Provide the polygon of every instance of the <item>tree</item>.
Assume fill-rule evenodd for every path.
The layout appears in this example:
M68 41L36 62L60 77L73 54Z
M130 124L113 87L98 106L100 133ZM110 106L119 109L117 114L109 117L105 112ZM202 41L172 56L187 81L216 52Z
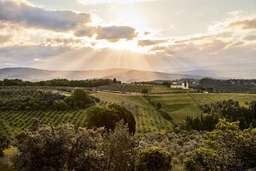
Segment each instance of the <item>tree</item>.
M133 166L136 142L135 136L129 134L128 127L119 122L114 131L104 131L104 129L92 129L80 128L76 129L73 125L63 125L56 127L45 126L35 130L24 132L17 136L17 145L18 151L15 162L15 168L19 171L94 171L128 171L133 170L134 164Z
M72 144L72 140L75 134L73 127L68 125L64 125L57 127L43 127L36 131L28 132L24 132L17 136L17 147L19 152L16 158L15 166L18 171L65 171L65 164L67 160L69 152L70 147Z
M10 140L8 136L9 135L7 135L1 131L0 134L0 157L1 157L5 154L3 153L4 149L8 148L10 144Z
M193 154L191 158L186 161L187 170L225 170L229 171L234 170L246 170L251 169L256 167L256 133L252 129L246 130L239 130L239 122L228 122L225 120L220 120L216 127L217 129L207 134L204 139L206 144L196 149L192 152Z
M201 116L193 118L194 117L187 116L186 120L185 121L184 126L186 130L196 130L200 131L204 130L206 131L210 131L214 130L219 120L219 116L216 114L201 114Z
M162 105L159 101L156 105L157 110L160 110L162 107Z
M115 104L111 104L113 105L104 105L100 106L98 105L93 107L88 110L87 117L87 126L90 128L95 128L104 127L108 130L114 130L117 123L121 121L124 121L125 124L128 124L129 132L131 133L135 133L136 127L136 123L134 118L131 112L130 112L126 109L125 108Z
M141 91L141 92L145 97L149 92L149 90L147 88L143 88Z
M1 158L4 154L3 151L10 146L11 141L10 137L11 135L9 134L7 129L8 129L6 124L5 121L1 120L0 121L0 156Z
M104 140L102 148L103 150L105 165L104 170L109 171L132 171L134 166L135 155L136 139L135 137L129 134L129 131L128 126L123 124L123 122L119 122L116 126L114 131L109 132L104 135Z
M208 104L201 106L201 111L202 109L203 113L213 114L217 114L231 122L239 121L240 125L239 125L241 129L245 129L251 126L251 125L254 126L256 122L256 116L254 112L253 111L254 107L254 103L252 102L249 108L243 107L245 106L240 106L239 102L238 101L230 100L223 100L225 101L220 101L215 103L209 104Z
M149 147L140 151L138 155L139 155L136 161L136 171L167 171L171 170L171 157L169 153L165 150L158 147Z
M66 98L65 101L72 109L80 109L85 108L89 106L95 102L93 100L84 90L80 89L76 89L72 92L71 96Z
M115 77L113 80L113 83L117 83L117 79Z

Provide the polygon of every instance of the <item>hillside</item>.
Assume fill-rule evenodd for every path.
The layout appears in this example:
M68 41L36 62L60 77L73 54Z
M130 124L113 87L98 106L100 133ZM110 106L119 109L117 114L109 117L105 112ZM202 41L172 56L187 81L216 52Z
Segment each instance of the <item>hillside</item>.
M60 78L64 78L72 80L80 80L98 78L111 78L109 79L116 78L124 82L148 81L159 80L172 80L186 78L190 78L197 79L201 78L200 76L196 76L183 74L173 74L160 72L144 71L140 70L122 69L117 69L95 70L73 71L60 71L44 70L32 68L2 68L4 69L0 69L0 79L20 79L32 81L48 80L53 79Z

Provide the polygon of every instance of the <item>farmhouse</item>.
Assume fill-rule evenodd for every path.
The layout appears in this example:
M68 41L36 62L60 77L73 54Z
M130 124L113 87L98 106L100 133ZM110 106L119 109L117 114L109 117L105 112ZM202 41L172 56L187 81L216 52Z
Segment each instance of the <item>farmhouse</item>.
M179 89L189 89L189 82L178 82L174 81L176 82L172 82L170 86L170 88Z

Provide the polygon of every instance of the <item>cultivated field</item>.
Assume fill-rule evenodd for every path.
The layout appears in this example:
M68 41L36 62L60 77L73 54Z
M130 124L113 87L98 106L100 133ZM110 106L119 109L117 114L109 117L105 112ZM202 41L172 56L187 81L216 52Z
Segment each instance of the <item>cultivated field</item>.
M152 86L147 99L141 94L134 94L127 92L125 94L121 93L107 92L93 92L92 96L98 97L101 101L101 103L116 103L124 106L133 113L136 121L136 127L137 133L160 132L172 131L174 125L183 121L188 115L193 116L197 116L201 114L199 106L203 104L206 104L218 101L231 99L241 102L239 103L246 106L251 101L256 100L256 94L250 94L225 93L209 94L195 93L192 91L171 89L164 86ZM8 125L8 128L14 133L31 127L34 118L39 118L43 124L57 125L63 123L71 123L77 126L85 126L86 117L88 108L84 110L70 111L0 111L0 119L5 120ZM161 103L163 111L166 111L173 120L173 122L165 119L153 104L156 104ZM2 96L1 98L6 98Z
M113 103L120 104L133 113L133 115L136 121L136 133L139 134L154 132L164 133L172 131L175 125L182 122L188 115L193 116L197 116L201 114L200 105L212 103L218 101L232 99L240 102L241 105L247 106L249 102L256 100L256 94L221 93L214 93L204 94L189 90L179 90L173 89L163 86L151 86L148 95L142 95L139 91L133 92L130 86L127 91L122 86L122 92L115 88L115 91L92 91L91 95L100 99L100 104L109 104ZM0 131L7 131L9 135L14 135L19 132L26 129L31 128L34 118L38 118L44 124L56 125L64 123L71 123L78 127L82 127L86 125L87 112L88 109L79 110L61 111L48 110L46 111L0 111L0 120L6 121L2 125L0 121ZM0 170L9 171L7 167L1 163L8 163L7 158L0 158ZM4 100L11 97L15 99L18 96L11 96L2 92L0 99ZM69 96L70 92L58 89L58 93L60 93ZM163 115L162 111L168 115L171 119ZM161 104L161 109L157 108L157 104ZM18 98L22 98L22 93L19 97ZM4 153L8 153L8 151Z
M239 102L242 105L247 106L248 103L254 100L256 100L256 95L254 94L249 94L227 93L213 93L209 94L195 93L188 93L184 92L182 93L178 92L180 93L175 93L161 94L151 95L150 98L153 102L157 103L161 103L163 107L170 115L174 120L177 124L183 121L188 115L193 116L197 116L201 114L201 112L199 106L205 104L213 103L213 102L232 99Z
M133 113L134 116L136 121L136 127L137 133L156 132L164 132L172 130L173 126L169 121L165 120L157 110L141 95L137 95L121 94L116 93L98 92L93 95L99 98L104 102L107 103L116 103L124 106Z

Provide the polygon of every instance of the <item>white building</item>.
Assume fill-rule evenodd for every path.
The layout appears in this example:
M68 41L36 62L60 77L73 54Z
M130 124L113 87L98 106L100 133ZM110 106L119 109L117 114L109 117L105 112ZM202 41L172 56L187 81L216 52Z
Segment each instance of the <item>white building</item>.
M170 88L179 89L189 89L189 82L184 82L180 83L176 82L172 82L171 86L170 87Z

